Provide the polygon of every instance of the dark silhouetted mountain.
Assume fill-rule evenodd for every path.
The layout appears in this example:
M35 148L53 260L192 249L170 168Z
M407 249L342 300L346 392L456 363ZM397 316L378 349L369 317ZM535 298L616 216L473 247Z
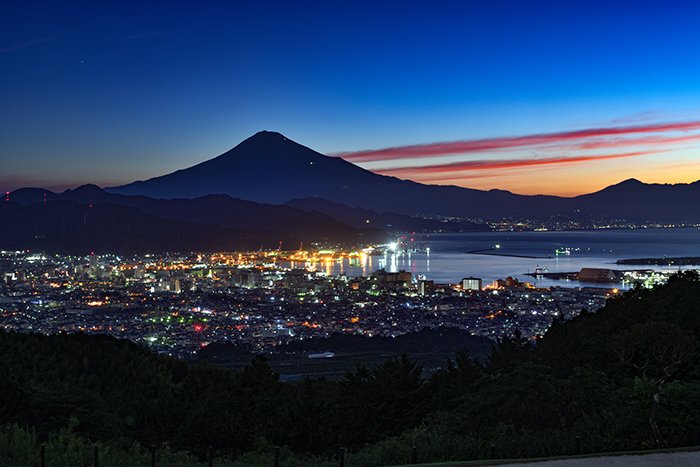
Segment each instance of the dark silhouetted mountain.
M104 204L85 205L71 201L58 200L22 206L13 202L0 202L0 249L25 249L55 253L84 255L91 252L127 254L134 253L176 251L229 251L239 249L256 249L262 245L267 248L275 247L280 240L296 243L298 238L274 232L240 230L177 220L162 219L145 213L133 207Z
M566 199L549 196L523 196L500 190L483 191L451 186L424 185L419 183L376 174L336 157L328 157L299 144L278 133L262 131L247 139L226 153L192 167L148 180L108 189L111 193L138 194L158 198L191 198L217 193L260 202L280 204L295 198L319 197L354 207L372 208L377 211L412 215L422 213L482 217L489 217L565 210Z
M334 240L349 240L373 239L381 237L382 233L365 225L361 231L328 215L318 212L307 212L287 206L264 204L233 198L227 195L208 195L193 199L156 199L143 196L128 196L109 193L94 185L85 185L73 190L68 190L60 195L60 199L66 199L83 203L107 203L130 206L152 215L168 219L176 219L205 224L214 224L239 229L277 231L291 234L305 241Z
M630 180L591 194L570 198L540 195L519 195L503 190L484 191L452 186L427 185L376 174L336 157L328 157L292 141L278 133L264 131L256 134L222 155L189 168L151 179L109 189L113 193L145 195L158 198L190 198L218 193L261 202L280 204L292 199L321 198L349 206L407 215L425 214L493 219L511 216L515 217L546 218L552 216L567 216L573 218L624 218L634 221L700 221L700 206L697 202L700 184L652 185Z
M229 229L252 231L280 232L279 239L290 238L304 242L317 241L373 241L385 238L384 232L367 226L361 229L357 229L319 212L307 212L287 206L270 205L235 199L225 195L209 195L194 199L155 199L142 196L128 196L109 193L94 185L85 185L75 189L56 194L46 190L32 189L21 189L11 193L10 198L13 203L26 206L41 203L50 203L56 200L70 201L93 206L107 204L131 207L151 216L166 220L176 220L205 225L219 226ZM190 249L196 249L196 245L192 245Z
M582 195L572 199L572 205L580 211L596 216L619 218L624 218L633 220L665 222L676 222L680 221L695 222L700 221L700 181L688 184L647 184L635 179L629 179L591 194Z
M58 195L55 193L45 189L39 188L21 188L11 192L9 197L12 202L22 205L27 205L51 201L58 199Z
M488 225L464 221L442 221L386 212L378 213L372 210L356 207L352 207L320 198L291 199L286 205L309 212L320 212L331 216L356 228L372 226L394 232L435 232L446 231L453 232L482 231L489 230Z

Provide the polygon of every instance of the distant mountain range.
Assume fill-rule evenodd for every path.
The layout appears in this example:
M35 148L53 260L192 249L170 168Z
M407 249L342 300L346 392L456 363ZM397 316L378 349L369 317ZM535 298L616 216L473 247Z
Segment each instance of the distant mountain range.
M325 156L274 132L262 131L247 139L226 153L197 165L158 177L108 189L112 193L149 196L156 198L194 198L212 194L224 194L257 202L279 204L294 200L289 204L302 207L298 199L319 198L353 207L407 215L436 215L486 219L513 217L547 218L551 216L565 216L573 218L624 218L631 221L700 222L700 182L672 185L647 184L631 179L597 192L571 198L541 195L520 195L501 190L484 191L452 186L427 185L376 174L336 157Z
M0 249L30 249L80 254L92 251L126 253L173 251L219 251L240 249L277 248L280 244L287 249L296 249L301 242L324 241L363 243L386 240L386 233L382 230L368 226L356 228L319 212L307 212L288 206L269 205L236 199L226 195L209 195L194 199L155 199L142 196L128 196L111 194L94 185L87 185L59 194L43 189L25 188L9 193L9 202L0 203L0 223L5 227L0 233Z
M23 189L12 192L9 199L19 204L27 205L42 202L43 199L72 201L84 204L112 204L132 207L151 215L166 219L175 219L204 224L219 225L227 228L285 232L308 239L309 237L320 238L342 234L354 229L330 216L317 212L306 212L287 206L271 205L236 199L226 195L208 195L193 199L156 199L143 196L129 196L112 194L94 185L85 185L73 190L67 190L61 194L50 193L45 190Z
M571 199L571 205L581 212L642 221L650 220L660 222L700 222L700 181L687 184L647 184L635 179L629 179L594 193L578 196Z
M85 255L93 252L123 254L195 251L229 251L239 248L255 249L262 245L271 248L281 240L297 243L298 238L277 233L233 229L196 223L158 218L131 207L108 204L86 205L70 201L57 200L25 206L10 202L0 202L0 250L30 250L64 254Z
M37 188L24 188L12 192L0 206L0 249L28 249L84 254L91 251L114 252L207 251L279 247L294 249L302 242L338 242L362 244L387 241L387 232L464 231L488 230L487 224L455 219L463 218L495 220L506 217L540 219L555 217L584 220L623 219L634 222L700 222L700 182L673 185L649 184L630 179L597 192L571 198L519 195L500 190L481 191L453 186L426 185L376 174L338 158L325 156L290 140L278 133L262 131L247 139L223 155L189 168L151 179L105 190L91 184L59 193Z

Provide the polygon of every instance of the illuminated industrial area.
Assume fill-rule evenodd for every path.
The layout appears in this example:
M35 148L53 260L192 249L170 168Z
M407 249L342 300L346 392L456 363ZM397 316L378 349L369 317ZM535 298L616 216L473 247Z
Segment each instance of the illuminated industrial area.
M508 277L485 285L480 278L468 277L455 284L441 284L407 271L363 270L363 275L330 274L332 264L348 260L361 267L368 264L369 256L377 256L389 265L391 256L400 255L395 243L353 251L329 250L265 251L183 255L171 254L124 257L113 255L66 256L35 254L26 252L3 252L0 258L0 329L7 331L54 333L100 333L128 339L169 355L190 358L211 342L226 342L266 352L291 341L345 334L394 337L428 328L453 327L493 339L519 331L526 337L535 339L546 331L554 319L566 320L579 314L582 309L594 311L618 290L607 287L540 288ZM652 275L635 275L640 282L663 281L665 275Z

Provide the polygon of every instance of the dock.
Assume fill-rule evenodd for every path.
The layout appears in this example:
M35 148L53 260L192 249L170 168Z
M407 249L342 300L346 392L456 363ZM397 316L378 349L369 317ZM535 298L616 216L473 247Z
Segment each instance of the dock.
M543 256L523 255L499 253L497 249L493 248L488 248L486 249L471 250L464 253L469 254L474 254L492 256L509 257L529 259L552 259L552 256Z

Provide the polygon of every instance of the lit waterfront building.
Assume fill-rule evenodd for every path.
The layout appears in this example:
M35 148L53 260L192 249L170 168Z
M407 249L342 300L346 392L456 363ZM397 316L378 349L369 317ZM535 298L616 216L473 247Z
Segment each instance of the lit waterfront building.
M482 278L468 277L461 280L461 286L462 290L482 290Z

